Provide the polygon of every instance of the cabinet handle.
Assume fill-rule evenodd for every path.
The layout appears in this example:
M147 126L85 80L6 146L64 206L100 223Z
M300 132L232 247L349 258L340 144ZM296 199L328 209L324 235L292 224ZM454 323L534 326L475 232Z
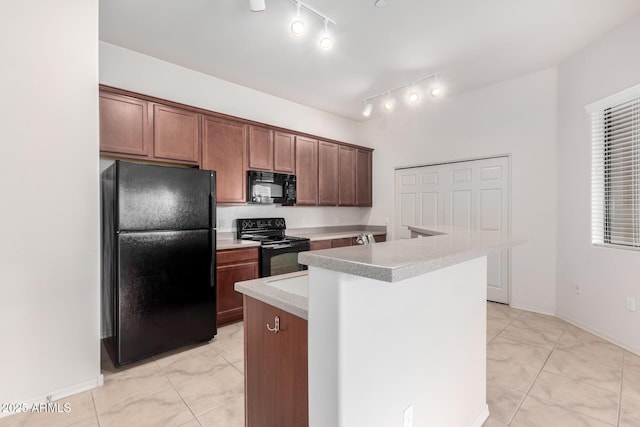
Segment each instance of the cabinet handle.
M275 316L275 324L273 328L271 328L268 322L266 326L268 331L273 332L277 334L279 332L280 328L280 320L279 316Z

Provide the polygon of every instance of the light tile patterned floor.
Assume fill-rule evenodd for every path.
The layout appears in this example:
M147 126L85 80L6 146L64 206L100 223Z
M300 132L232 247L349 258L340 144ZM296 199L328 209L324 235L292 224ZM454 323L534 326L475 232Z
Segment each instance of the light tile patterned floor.
M504 305L489 303L487 310L487 398L491 415L484 427L570 427L574 426L599 427L640 427L640 357L622 349L554 317L516 310ZM67 426L86 427L129 426L240 427L244 426L243 345L242 322L220 328L218 336L210 343L163 355L120 369L114 369L103 353L105 386L61 400L71 404L71 412L64 414L19 414L0 419L0 426Z

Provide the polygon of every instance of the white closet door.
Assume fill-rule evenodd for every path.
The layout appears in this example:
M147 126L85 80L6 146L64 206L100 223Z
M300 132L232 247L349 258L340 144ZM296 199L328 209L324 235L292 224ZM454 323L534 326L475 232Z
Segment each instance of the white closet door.
M508 157L493 158L403 169L396 170L395 204L394 209L394 238L410 238L409 225L427 226L432 225L450 225L479 230L499 232L509 230L509 164ZM488 256L487 300L507 303L509 300L509 251L505 250L499 253L493 253Z

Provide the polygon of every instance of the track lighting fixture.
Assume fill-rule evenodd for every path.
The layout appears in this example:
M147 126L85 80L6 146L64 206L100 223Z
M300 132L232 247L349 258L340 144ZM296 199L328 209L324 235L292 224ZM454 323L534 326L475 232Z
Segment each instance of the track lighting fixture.
M320 41L320 45L321 49L325 50L329 50L333 46L333 42L328 32L328 22L329 21L325 20L324 25L324 33L323 33Z
M390 92L387 93L387 97L385 100L383 105L385 110L390 112L394 110L393 109L395 105L395 98L392 98L390 94Z
M266 8L265 0L250 0L250 9L253 13L254 12L264 11Z
M304 34L305 30L305 25L300 16L300 10L301 4L297 2L297 13L295 18L291 25L291 32L294 36L298 37Z
M420 83L427 80L434 80L434 83L429 87L430 92L433 97L438 97L442 95L443 91L442 87L438 83L438 75L435 74L426 76L409 83L381 92L372 95L364 99L364 108L362 113L365 117L369 117L371 115L373 108L372 100L384 97L382 103L383 109L389 112L393 110L395 106L396 100L393 96L393 93L405 89L407 89L403 96L407 103L411 105L417 105L421 100L422 90L426 90L427 88L420 89Z
M365 103L364 108L362 112L363 116L368 117L369 117L372 111L373 107L373 105L367 101L365 101Z
M324 24L324 30L320 37L319 47L323 50L330 50L333 46L334 42L329 33L328 28L329 24L336 25L336 22L320 12L306 4L298 0L291 0L297 7L297 14L291 25L291 34L297 37L302 35L305 30L305 25L301 18L300 13L301 9L306 11L322 20Z

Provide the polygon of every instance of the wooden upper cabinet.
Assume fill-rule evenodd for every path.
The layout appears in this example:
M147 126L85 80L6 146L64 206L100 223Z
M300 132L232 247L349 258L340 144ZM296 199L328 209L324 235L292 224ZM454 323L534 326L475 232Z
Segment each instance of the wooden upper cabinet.
M274 144L273 170L276 172L291 174L295 174L295 162L296 158L295 153L295 136L292 134L276 131L274 134Z
M336 144L323 141L319 141L318 146L318 205L330 205L334 206L338 204L338 145Z
M123 155L127 157L137 157L144 158L148 157L152 139L151 130L149 126L149 102L130 97L101 91L99 99L100 139L100 151L108 154Z
M297 186L297 205L318 205L318 156L317 154L318 140L297 136L295 138L295 158Z
M356 206L361 206L372 207L372 152L368 150L356 149Z
M202 169L212 169L216 171L216 192L218 204L241 204L246 203L246 153L247 125L242 123L208 116L202 116Z
M199 164L200 156L200 151L199 114L195 112L190 111L158 104L153 104L153 126L154 132L153 157L157 159L172 160L186 163Z
M355 206L356 198L356 149L348 146L338 146L338 163L339 167L338 182L338 204L341 206Z
M272 172L273 168L273 131L266 128L255 126L249 126L249 169L267 170Z

